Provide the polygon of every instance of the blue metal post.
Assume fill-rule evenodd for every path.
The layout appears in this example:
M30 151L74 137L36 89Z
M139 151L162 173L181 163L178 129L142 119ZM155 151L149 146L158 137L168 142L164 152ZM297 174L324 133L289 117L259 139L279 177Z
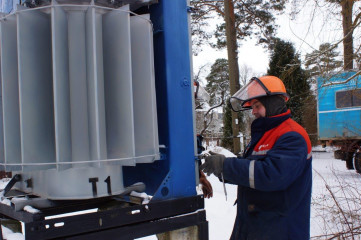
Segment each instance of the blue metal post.
M167 129L163 129L160 124L160 139L167 142L166 146L168 147L167 156L169 163L169 184L170 197L178 197L195 195L195 176L194 143L192 98L192 82L191 78L190 53L187 11L187 0L161 0L159 4L154 6L153 19L154 29L158 36L155 36L155 50L157 53L162 52L162 58L156 57L156 73L161 73L161 75L156 75L157 80L165 91L161 93L162 89L158 88L157 92L158 104L162 109L158 111L160 123L166 123ZM163 101L164 105L160 105Z
M187 0L159 0L159 3L152 5L150 10L154 31L155 74L156 80L157 105L159 137L160 144L165 145L164 155L165 159L152 164L145 164L134 167L128 167L124 168L124 182L130 184L136 181L146 182L147 190L151 195L156 183L156 190L153 199L166 199L190 196L196 195L195 164L193 120L192 91L192 87L189 38L187 10Z

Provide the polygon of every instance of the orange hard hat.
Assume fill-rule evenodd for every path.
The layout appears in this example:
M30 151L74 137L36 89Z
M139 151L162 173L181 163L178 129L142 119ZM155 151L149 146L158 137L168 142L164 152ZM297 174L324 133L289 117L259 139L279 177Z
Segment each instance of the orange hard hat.
M277 77L273 76L264 76L259 78L254 77L243 87L232 96L230 100L231 106L234 111L239 111L244 110L251 109L250 101L257 98L274 95L279 95L283 96L286 102L289 100L289 96L286 91L286 89L281 79Z

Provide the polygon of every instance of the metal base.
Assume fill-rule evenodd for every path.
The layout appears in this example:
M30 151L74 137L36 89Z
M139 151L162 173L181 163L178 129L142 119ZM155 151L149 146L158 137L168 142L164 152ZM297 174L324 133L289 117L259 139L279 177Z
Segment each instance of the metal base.
M196 225L198 228L198 240L208 240L208 222L206 221L206 217L205 210L201 210L190 214L160 219L156 221L150 221L142 223L133 224L105 230L97 232L83 234L81 235L67 237L63 239L80 240L91 240L106 239L113 240L125 239L129 240L156 234L175 230Z
M24 222L25 226L25 240L54 239L85 239L89 240L94 239L132 239L175 230L191 226L198 226L198 231L199 239L204 240L208 240L208 225L204 208L204 200L203 196L194 196L185 198L154 202L144 205L136 205L124 207L125 202L120 202L113 199L98 199L91 201L62 201L55 207L44 209L39 213L34 214L22 211L17 212L10 206L4 204L0 204L0 214L4 217L13 219ZM45 217L53 215L68 213L81 210L92 209L92 208L109 209L96 212L45 220ZM111 209L103 207L111 205Z

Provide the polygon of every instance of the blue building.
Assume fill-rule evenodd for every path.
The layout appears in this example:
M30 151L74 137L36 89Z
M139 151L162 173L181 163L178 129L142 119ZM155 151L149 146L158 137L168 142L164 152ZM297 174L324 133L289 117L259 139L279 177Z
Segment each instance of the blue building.
M361 76L354 76L356 72L346 72L335 76L334 76L329 79L322 78L318 78L318 122L319 136L320 140L337 140L347 138L352 138L361 139L361 128L360 124L361 116Z
M359 158L359 154L358 151L360 147L361 141L361 77L353 71L336 74L330 78L319 77L317 80L318 99L318 136L321 141L330 141L335 145L340 146L340 150L335 152L335 157L346 161L346 165L348 169L353 169L354 165L359 172L358 161L354 160Z

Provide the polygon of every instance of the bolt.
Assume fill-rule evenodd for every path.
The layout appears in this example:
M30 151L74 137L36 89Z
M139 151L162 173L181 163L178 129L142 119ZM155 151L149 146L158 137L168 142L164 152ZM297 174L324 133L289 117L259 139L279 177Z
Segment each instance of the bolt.
M148 205L145 205L145 211L147 212L151 211L150 210Z

